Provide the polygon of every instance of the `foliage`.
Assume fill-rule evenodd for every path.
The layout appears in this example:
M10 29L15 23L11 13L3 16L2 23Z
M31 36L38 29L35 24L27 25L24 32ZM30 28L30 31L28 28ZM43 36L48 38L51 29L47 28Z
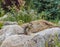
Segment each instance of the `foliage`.
M25 21L19 20L18 23L20 25L22 25L24 22Z
M33 10L28 11L24 10L21 10L18 12L13 9L12 8L11 12L10 12L7 14L8 16L9 17L3 20L8 21L18 21L16 22L23 21L25 23L35 20L36 20L37 17L36 16L37 14L38 13Z
M1 7L0 9L0 17L4 15L5 13L3 9Z
M54 20L52 21L56 20L60 20L60 0L32 0L31 2L33 3L27 3L30 4L27 6L31 6L30 9L35 9L38 13L39 14L40 14L42 19L49 20L49 21ZM30 0L29 1L29 2L31 1ZM27 1L28 0L26 0L26 1ZM33 5L30 5L31 4ZM44 15L41 15L42 14Z
M5 14L5 10L4 12L3 8L1 8L1 4L2 0L0 0L0 17L4 15Z
M32 20L31 18L30 20L27 21L25 21L27 17L32 17L32 16L30 16L30 14L28 14L28 13L30 13L31 10L33 10L38 13L33 15L33 16L36 15L37 19L45 19L45 20L48 20L53 22L58 22L60 20L60 0L25 0L26 1L25 6L20 8L22 10L21 8L23 8L24 10L23 10L24 12L23 12L23 15L25 15L25 18L23 19L22 18L20 20L22 19L23 21L28 22L29 21L30 22L30 20ZM14 17L16 18L17 22L19 18L16 18L16 17L18 17L18 16L16 16L17 14L16 13L18 12L14 10L15 7L14 8L10 8L11 9L11 11L8 11L14 14L13 15L15 15ZM0 14L0 16L3 16L4 15L4 10L0 7L1 9L0 10L2 10L0 11L1 14ZM23 17L22 14L19 11L18 13L20 13L20 14L17 15L20 15L20 18L21 16ZM24 12L27 13L27 14L24 14ZM29 15L29 16L26 15ZM1 2L1 1L0 2ZM21 14L21 15L20 14ZM32 15L32 14L31 14ZM26 16L27 16L27 17Z
M3 22L0 22L0 30L2 28L3 24Z
M47 39L47 41L45 41L45 47L60 47L60 42L58 37L59 37L56 33L55 36L50 35L50 38Z
M24 0L26 1L25 5L25 9L28 10L29 10L34 7L33 2L33 0Z

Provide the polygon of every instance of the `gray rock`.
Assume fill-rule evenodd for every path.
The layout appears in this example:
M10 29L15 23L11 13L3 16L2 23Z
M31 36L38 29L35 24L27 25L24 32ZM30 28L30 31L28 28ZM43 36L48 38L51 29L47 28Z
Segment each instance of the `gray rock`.
M12 36L11 36L6 39L5 40L2 44L1 47L36 47L36 43L30 39L32 39L32 36L19 35L14 35Z
M2 26L4 27L0 30L2 30L4 35L5 32L6 36L17 34L24 34L24 32L23 28L18 25L8 25L6 26Z
M4 25L18 25L18 23L16 22L6 21L5 20Z
M1 43L7 38L12 35L16 35L17 33L17 35L24 34L24 32L23 28L22 28L18 25L6 25L8 26L4 26L0 31L0 43Z
M49 46L54 45L55 46L54 40L56 36L56 34L59 36L57 36L59 40L57 41L60 41L60 28L59 28L55 27L57 28L52 28L44 30L34 34L33 36L28 36L30 37L23 35L19 36L21 35L14 35L9 37L5 39L5 42L4 40L1 46L2 47L46 47L46 42L48 46L51 45Z
M32 40L34 40L38 43L36 43L37 45L37 47L46 47L46 42L48 46L48 47L52 45L53 46L55 46L55 42L54 41L56 37L60 43L60 28L49 28L51 29L47 29L39 32L35 34L33 35L35 35Z

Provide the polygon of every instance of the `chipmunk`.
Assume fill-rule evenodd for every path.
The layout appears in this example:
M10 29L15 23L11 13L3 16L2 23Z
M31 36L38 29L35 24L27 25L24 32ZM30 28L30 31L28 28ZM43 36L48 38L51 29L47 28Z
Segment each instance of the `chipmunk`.
M25 34L34 33L36 33L45 29L56 27L59 27L57 26L53 23L49 22L45 20L35 20L37 21L33 21L29 23L23 24L22 27L24 28Z

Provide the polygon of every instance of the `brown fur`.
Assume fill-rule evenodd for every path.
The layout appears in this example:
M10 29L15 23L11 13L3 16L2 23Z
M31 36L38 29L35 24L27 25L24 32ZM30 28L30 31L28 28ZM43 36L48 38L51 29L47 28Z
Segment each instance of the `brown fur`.
M38 21L33 21L29 23L25 24L22 25L22 26L24 29L26 34L31 33L35 33L43 30L48 28L59 27L57 26L53 23L43 20L36 20Z

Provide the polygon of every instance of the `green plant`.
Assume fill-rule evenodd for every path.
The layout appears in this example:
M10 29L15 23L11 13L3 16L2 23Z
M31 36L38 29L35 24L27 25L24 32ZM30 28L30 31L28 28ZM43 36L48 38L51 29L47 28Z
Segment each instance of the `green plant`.
M20 25L22 25L24 22L25 21L19 20L18 23Z
M50 38L45 41L45 47L60 47L60 42L58 38L58 37L57 33L54 37L51 35L50 34Z
M3 22L0 22L0 30L2 28L3 24Z
M29 0L29 2L31 2L31 3L28 3L28 5L26 5L30 7L30 9L33 9L36 10L38 12L38 14L40 14L41 15L40 17L41 19L49 20L49 21L55 21L55 20L57 21L60 20L60 0L33 0L31 1ZM27 0L25 1L28 2ZM42 16L41 14L43 14ZM57 18L59 18L57 19ZM27 3L26 4L27 4ZM32 5L31 4L32 4ZM31 6L31 7L30 6Z
M13 4L11 8L9 6L10 11L6 12L9 13L8 16L9 14L8 18L4 19L7 21L7 20L12 21L17 21L17 22L21 20L25 22L23 23L29 22L35 20L42 19L54 22L54 23L58 23L58 22L60 19L60 0L25 0L25 6L19 8L21 9L18 11L16 10L16 6ZM1 7L1 1L3 0L0 0L0 16L2 16L6 13L5 12ZM6 11L7 11L7 10L6 9Z
M1 6L1 4L2 0L0 0L0 17L4 15L5 13L5 12Z
M8 18L6 18L3 20L10 21L15 21L19 22L21 20L25 22L23 23L26 23L37 19L37 15L36 17L37 13L33 10L28 10L30 11L22 10L21 10L17 12L13 9L12 8L11 12L10 12L6 15L8 15Z

